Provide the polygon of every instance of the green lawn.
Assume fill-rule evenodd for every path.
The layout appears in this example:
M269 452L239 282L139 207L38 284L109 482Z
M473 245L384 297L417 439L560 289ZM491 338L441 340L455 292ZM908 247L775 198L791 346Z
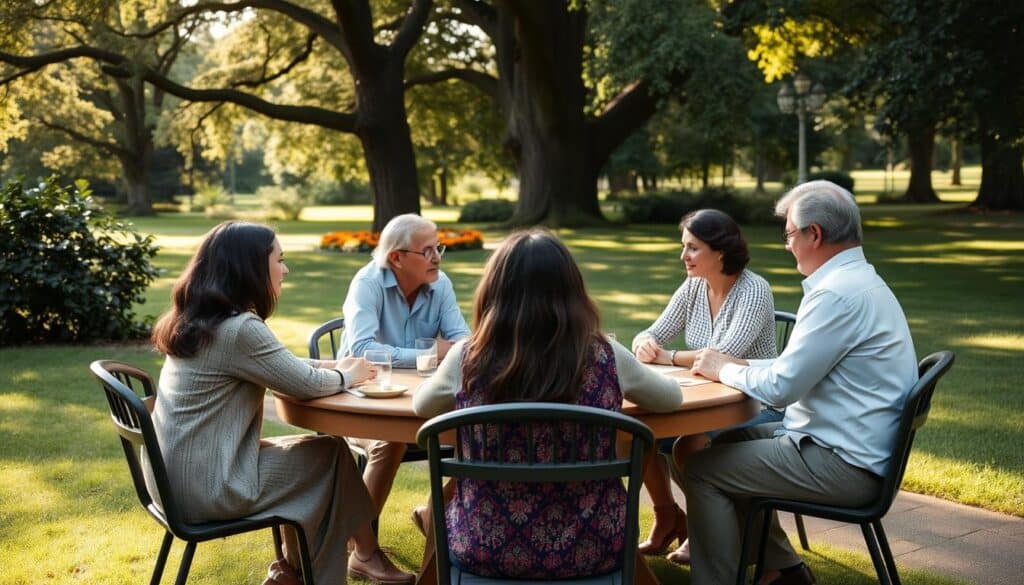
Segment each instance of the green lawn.
M1024 279L1024 216L1003 214L973 215L948 205L920 207L866 205L864 211L867 255L900 298L910 321L919 357L941 348L957 351L957 363L938 388L930 422L919 435L903 487L1024 517L1024 391L1016 379L1024 356L1024 310L1017 296ZM33 347L0 350L0 564L4 569L2 584L146 582L162 535L138 506L99 391L85 367L92 359L113 358L137 364L156 375L161 361L146 345L122 345ZM600 304L606 328L626 340L656 317L683 276L678 260L678 233L673 226L632 226L559 232L581 264L591 293ZM368 207L308 209L304 221L277 223L291 271L277 314L269 322L284 343L301 355L307 333L317 324L338 314L350 278L368 258L318 252L315 243L326 230L366 227ZM162 249L156 261L165 273L150 289L142 314L159 314L167 305L170 287L201 236L215 221L186 214L135 221L141 231L156 234ZM269 560L269 536L261 533L200 546L190 583L260 583ZM417 567L423 541L406 516L425 495L427 482L423 468L405 466L384 515L382 538L406 567ZM796 310L800 297L800 279L774 225L745 228L752 247L752 268L772 282L778 309ZM873 583L867 556L817 547L809 559L822 583ZM443 262L467 315L486 251L450 253ZM687 582L687 571L656 561L654 569L671 582ZM453 209L427 210L427 215L449 225L458 217ZM934 576L908 573L906 583L949 583ZM505 232L485 230L488 243L498 241ZM168 571L173 571L182 548L176 545ZM267 425L269 434L288 432L284 426Z

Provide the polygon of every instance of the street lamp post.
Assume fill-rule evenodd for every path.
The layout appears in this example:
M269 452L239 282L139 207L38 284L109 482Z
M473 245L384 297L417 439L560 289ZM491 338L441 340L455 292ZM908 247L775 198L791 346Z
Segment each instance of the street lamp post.
M812 89L812 80L805 73L801 72L794 77L793 84L783 84L777 95L777 102L781 111L786 114L796 114L799 122L798 177L798 184L806 181L807 172L806 151L806 114L818 112L826 100L826 93L821 83L814 83Z

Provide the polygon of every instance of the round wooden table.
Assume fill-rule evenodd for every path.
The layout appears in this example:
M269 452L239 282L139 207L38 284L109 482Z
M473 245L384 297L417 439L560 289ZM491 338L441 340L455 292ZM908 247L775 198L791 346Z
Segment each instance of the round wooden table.
M417 416L412 409L412 397L416 388L424 380L413 369L395 369L392 373L392 383L408 386L409 392L394 398L362 398L346 393L342 393L307 401L275 393L276 410L282 420L292 425L331 435L374 439L415 444L417 432L426 419ZM749 419L757 414L761 405L739 391L719 383L705 383L691 386L681 386L684 402L678 410L668 413L654 413L646 411L628 401L624 403L622 412L641 420L651 428L657 438L672 437L728 427ZM436 585L436 571L433 559L433 543L429 535L423 562L419 571L417 585ZM650 570L644 557L637 553L635 585L657 585L657 579ZM686 380L694 379L685 369L651 366L669 376Z
M376 439L396 442L415 443L417 431L426 419L417 416L412 409L412 397L417 386L424 380L413 369L395 369L392 374L392 383L405 385L411 390L395 398L360 398L347 393L342 393L307 401L275 393L276 410L282 420L292 425L330 435ZM747 420L757 414L761 405L739 391L719 383L706 383L693 386L682 386L683 403L679 410L668 413L651 413L627 401L623 406L622 412L641 420L651 428L657 438L672 437L728 427ZM668 376L684 379L692 378L686 370L664 368Z

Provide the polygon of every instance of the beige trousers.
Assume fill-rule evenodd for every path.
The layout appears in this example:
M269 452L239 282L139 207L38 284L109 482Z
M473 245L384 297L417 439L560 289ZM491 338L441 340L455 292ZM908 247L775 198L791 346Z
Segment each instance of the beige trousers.
M366 452L368 461L362 477L376 510L376 515L380 514L389 495L406 449L406 443L394 443L372 439L354 438L346 438L349 444L362 448Z
M690 542L692 585L717 585L736 582L742 535L746 520L749 498L756 496L777 496L842 506L863 505L877 495L881 481L876 475L845 462L830 449L824 448L805 438L798 447L787 435L773 436L782 423L767 423L724 433L716 438L711 447L688 457L683 475L682 487L686 496ZM773 513L766 551L766 571L792 566L801 562ZM761 533L758 524L753 537Z

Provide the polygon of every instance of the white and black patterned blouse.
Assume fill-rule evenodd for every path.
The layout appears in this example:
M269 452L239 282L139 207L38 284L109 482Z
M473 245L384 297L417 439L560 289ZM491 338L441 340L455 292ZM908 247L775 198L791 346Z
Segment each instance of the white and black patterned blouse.
M730 291L716 318L712 320L708 303L707 280L699 277L687 278L673 295L668 305L658 319L647 329L634 338L634 348L640 336L649 335L664 347L684 330L686 346L692 350L711 348L742 359L768 359L777 357L774 317L774 303L770 287L766 280L749 270L744 270Z

